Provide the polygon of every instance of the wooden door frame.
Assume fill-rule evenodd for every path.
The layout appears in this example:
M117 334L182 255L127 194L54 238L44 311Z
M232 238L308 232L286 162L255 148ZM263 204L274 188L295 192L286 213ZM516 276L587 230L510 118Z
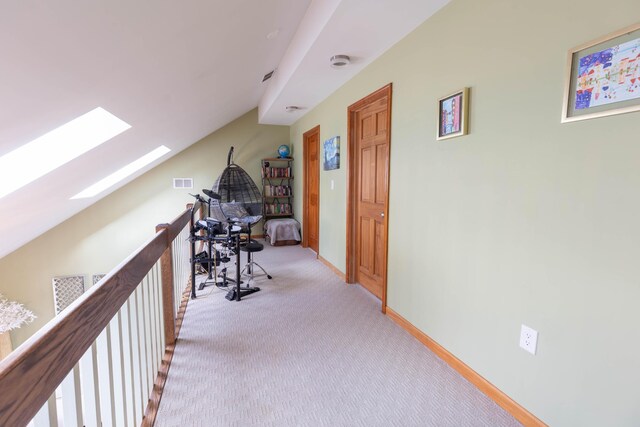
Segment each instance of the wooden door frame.
M355 145L356 140L355 131L355 114L366 106L385 97L387 98L387 110L389 154L389 161L388 168L390 170L391 118L392 82L348 107L348 116L347 145L348 149L347 200L347 224L346 247L346 283L355 283L356 269L356 254L357 208L357 198L358 194L357 183L358 166L357 151ZM387 185L386 210L387 214L384 219L384 228L386 235L385 259L387 263L383 277L382 296L382 312L386 314L387 302L387 277L388 255L388 239L389 185L390 181L388 169L387 171Z
M303 182L303 226L302 247L306 248L309 247L308 237L309 219L309 196L308 191L309 171L307 170L308 158L309 154L307 150L307 141L312 135L317 133L318 137L318 145L320 140L320 125L317 125L303 134L303 173L304 177ZM318 226L318 250L317 257L319 254L319 223ZM321 148L318 146L318 156ZM319 200L318 202L318 211L319 209ZM319 179L318 181L318 187L319 185ZM318 195L319 193L319 187L318 189Z

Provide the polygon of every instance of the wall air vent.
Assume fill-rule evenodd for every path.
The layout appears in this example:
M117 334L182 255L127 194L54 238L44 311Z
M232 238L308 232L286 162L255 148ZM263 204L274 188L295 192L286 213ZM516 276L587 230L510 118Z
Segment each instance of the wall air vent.
M193 178L173 178L173 188L176 189L193 189Z
M273 70L264 75L262 82L264 82L272 77L275 71L276 70Z
M58 314L62 311L76 299L84 293L84 276L80 275L76 276L53 277L52 281L54 298L55 313Z

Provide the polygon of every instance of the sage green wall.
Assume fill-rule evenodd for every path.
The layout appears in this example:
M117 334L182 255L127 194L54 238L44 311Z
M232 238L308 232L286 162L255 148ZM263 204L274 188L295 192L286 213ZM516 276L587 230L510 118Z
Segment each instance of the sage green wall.
M316 125L321 125L321 141L340 134L342 161L340 171L321 172L320 255L345 272L347 106L388 83L393 82L389 231L388 305L542 420L554 426L639 425L638 385L640 381L640 291L638 259L640 244L640 172L640 112L561 125L560 121L567 50L629 25L640 17L640 1L614 0L605 4L590 0L516 2L509 0L455 0L292 126L289 137L301 159L303 133ZM470 135L436 143L437 99L465 86L471 87ZM538 354L533 356L518 347L520 327L523 323L539 331ZM296 193L301 195L302 181L296 181ZM298 177L302 175L301 162L296 163ZM330 180L335 179L335 190L329 190Z
M235 146L234 161L249 173L258 185L261 181L259 158L275 156L278 146L288 140L288 127L257 125L257 110L253 110L226 126L201 140L43 235L0 260L0 292L9 299L21 302L39 316L35 322L11 332L14 347L23 342L53 317L54 313L51 279L55 276L83 274L90 281L90 275L108 272L154 235L156 224L172 221L193 199L188 193L200 192L202 188L211 188L215 180L225 167L229 148ZM173 177L194 177L194 190L176 190L171 187Z

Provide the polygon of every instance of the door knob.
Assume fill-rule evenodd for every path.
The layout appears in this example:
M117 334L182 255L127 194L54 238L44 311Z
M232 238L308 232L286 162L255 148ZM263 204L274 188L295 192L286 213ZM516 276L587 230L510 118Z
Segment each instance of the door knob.
M382 216L380 217L384 217L385 216L383 211L380 215Z

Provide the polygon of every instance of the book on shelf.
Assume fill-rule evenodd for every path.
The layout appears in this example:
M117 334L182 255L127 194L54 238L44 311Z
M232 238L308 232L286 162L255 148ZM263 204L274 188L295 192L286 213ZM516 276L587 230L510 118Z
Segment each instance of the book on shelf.
M288 203L268 203L264 205L266 210L266 215L286 215L291 214L291 205Z
M262 167L262 178L291 178L292 176L291 171L291 167Z
M264 185L264 195L272 197L288 197L292 195L291 186L283 185Z

